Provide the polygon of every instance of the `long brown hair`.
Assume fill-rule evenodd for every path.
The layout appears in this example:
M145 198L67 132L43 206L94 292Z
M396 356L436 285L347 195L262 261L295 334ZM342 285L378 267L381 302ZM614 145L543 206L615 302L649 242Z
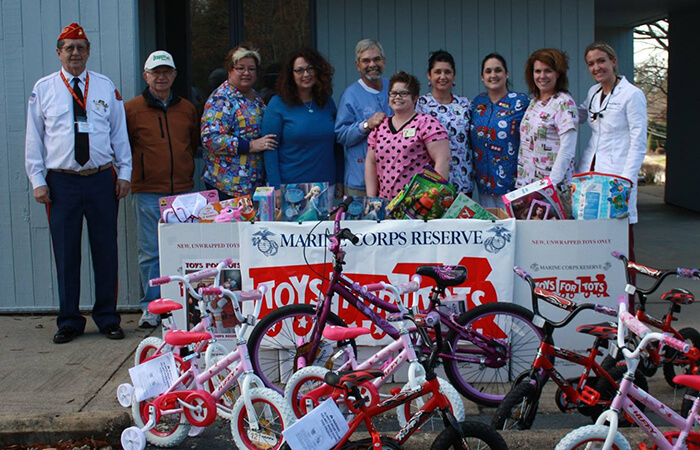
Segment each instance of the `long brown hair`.
M295 82L293 72L295 60L300 57L304 58L315 70L315 76L316 82L312 89L313 99L322 109L332 94L332 77L334 72L333 68L323 56L316 50L309 48L302 48L290 54L284 63L277 80L276 85L276 90L281 99L288 105L301 105L302 101L299 97L298 88Z

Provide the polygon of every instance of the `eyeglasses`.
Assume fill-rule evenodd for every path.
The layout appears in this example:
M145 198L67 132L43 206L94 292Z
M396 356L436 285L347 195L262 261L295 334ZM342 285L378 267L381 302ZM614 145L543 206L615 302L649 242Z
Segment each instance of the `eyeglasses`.
M163 76L164 77L170 77L174 75L175 71L176 70L161 70L163 71L148 70L147 73L155 77Z
M408 97L412 94L408 91L390 91L389 94L389 98L394 98L398 96L398 97L403 98Z
M78 52L82 54L87 52L89 47L85 46L77 46L71 45L69 46L64 46L63 49L66 52L70 54L77 50Z
M252 74L257 72L257 68L252 66L250 67L237 66L232 69L239 73L243 73L247 71L247 72Z
M315 69L313 66L309 66L305 68L300 67L293 69L293 72L299 75L303 74L305 72L309 74L309 75L313 75L315 73Z

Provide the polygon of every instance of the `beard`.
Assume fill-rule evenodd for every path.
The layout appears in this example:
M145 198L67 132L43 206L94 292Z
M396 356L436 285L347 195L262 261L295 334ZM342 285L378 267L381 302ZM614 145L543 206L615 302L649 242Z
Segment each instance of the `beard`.
M369 70L365 71L364 76L367 80L374 82L381 80L383 73L381 69L376 69L378 70Z

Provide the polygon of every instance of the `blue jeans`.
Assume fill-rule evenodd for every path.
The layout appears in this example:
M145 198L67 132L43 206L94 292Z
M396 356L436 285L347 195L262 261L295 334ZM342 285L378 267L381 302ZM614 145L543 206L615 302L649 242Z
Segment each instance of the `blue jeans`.
M160 276L159 263L158 232L158 222L160 218L159 199L170 194L148 193L133 193L133 206L137 227L138 259L143 296L140 300L141 310L146 311L151 301L160 297L160 287L148 287L149 280Z

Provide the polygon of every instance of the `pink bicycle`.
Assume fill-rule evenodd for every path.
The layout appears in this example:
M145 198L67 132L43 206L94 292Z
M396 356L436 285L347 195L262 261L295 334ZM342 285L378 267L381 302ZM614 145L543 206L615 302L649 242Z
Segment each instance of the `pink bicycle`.
M219 400L237 383L241 394L227 414L231 419L231 428L234 441L238 448L257 449L277 449L283 445L282 431L293 419L281 395L265 387L259 378L254 374L245 343L245 337L248 327L254 325L261 308L265 287L261 286L257 291L233 291L220 287L201 288L199 294L203 297L225 296L231 300L239 324L234 327L237 340L236 348L201 373L197 364L192 364L160 395L139 401L134 394L130 404L135 425L124 430L121 437L122 446L129 450L143 450L147 442L160 447L174 447L184 440L192 426L203 427L211 425L217 417L217 410L225 408ZM196 347L211 339L210 333L202 332L174 330L165 334L165 343L174 347L186 347L191 352L183 360L196 360L199 356ZM254 314L244 317L238 303L245 300L255 300ZM212 392L207 391L206 386L220 373L227 374Z
M700 406L700 398L695 397L687 419L683 417L639 387L634 384L634 374L640 361L641 354L649 344L656 342L686 354L691 349L689 344L665 334L652 331L628 312L627 296L621 296L619 304L617 344L623 355L627 369L616 396L612 401L610 409L601 414L595 424L579 428L566 435L558 444L555 450L564 450L583 449L626 450L631 448L624 436L617 431L620 411L629 417L655 442L652 448L664 450L700 449L700 433L691 432L693 425L700 420L698 413ZM635 403L635 401L644 405L679 430L662 433ZM674 378L675 383L698 389L700 385L700 376L688 375L679 375ZM630 351L625 344L628 329L641 339L634 351ZM647 449L646 444L641 444L639 449Z

